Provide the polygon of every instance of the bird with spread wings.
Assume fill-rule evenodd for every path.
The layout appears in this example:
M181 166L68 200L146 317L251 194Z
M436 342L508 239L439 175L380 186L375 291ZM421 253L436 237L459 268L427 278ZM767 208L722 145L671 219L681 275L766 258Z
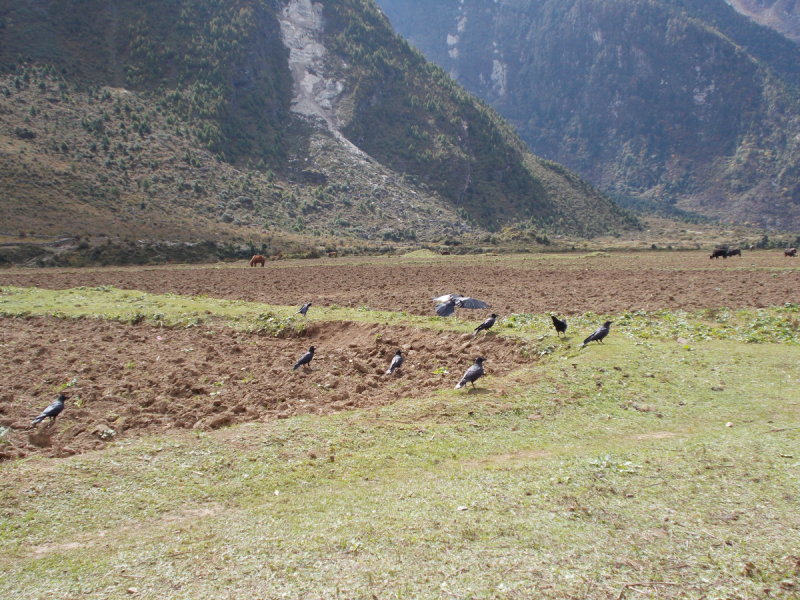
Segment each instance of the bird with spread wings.
M435 309L436 313L441 317L448 317L454 315L456 307L467 309L485 309L491 307L486 303L474 298L464 296L457 294L451 293L432 299L439 303Z

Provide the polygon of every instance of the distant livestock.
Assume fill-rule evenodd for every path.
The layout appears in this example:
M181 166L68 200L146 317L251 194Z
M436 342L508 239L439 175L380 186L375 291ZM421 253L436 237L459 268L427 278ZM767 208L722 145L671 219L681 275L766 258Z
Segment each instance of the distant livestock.
M266 260L264 256L262 255L255 255L250 259L249 264L250 267L254 267L259 264L263 267L265 266Z
M449 256L451 253L448 251L443 251L442 253L441 251L441 255L445 256Z
M754 245L750 245L749 247L749 251L754 251L755 247Z
M742 253L740 248L735 248L731 249L727 249L727 256L730 257L738 255L740 257L742 257Z
M329 258L337 258L337 253L335 252L329 252L328 255Z
M787 248L789 249L785 249L784 253L785 257L795 257L797 254L797 249L795 248Z
M724 258L725 260L728 256L728 250L723 248L723 249L714 249L710 257L712 259L716 259L720 257Z

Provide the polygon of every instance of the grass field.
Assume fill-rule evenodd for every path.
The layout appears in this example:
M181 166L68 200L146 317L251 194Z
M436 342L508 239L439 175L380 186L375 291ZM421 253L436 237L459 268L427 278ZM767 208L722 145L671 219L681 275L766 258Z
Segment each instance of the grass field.
M578 349L579 331L587 331L606 316L589 314L570 321L570 342L557 341L547 327L548 315L513 315L502 320L498 333L530 339L540 350L540 361L506 376L485 378L474 393L444 389L370 410L254 422L223 429L125 439L103 450L59 460L36 458L0 463L0 595L9 598L647 598L796 598L800 592L800 356L796 306L756 310L619 314L607 344ZM104 318L180 327L215 324L250 331L289 325L291 308L209 298L156 295L106 288L52 291L3 287L0 308L6 320L47 313L63 318ZM429 328L444 327L438 319L350 308L330 308L315 313L314 320L375 320ZM444 328L468 332L470 324L450 320Z

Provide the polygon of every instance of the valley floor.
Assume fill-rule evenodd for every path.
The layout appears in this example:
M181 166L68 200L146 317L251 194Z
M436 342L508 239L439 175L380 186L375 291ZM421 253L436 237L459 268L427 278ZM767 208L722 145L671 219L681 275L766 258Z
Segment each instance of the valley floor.
M794 598L800 589L800 398L800 313L797 262L759 252L716 264L704 255L675 254L460 258L284 263L264 269L210 268L106 269L93 271L3 272L0 280L0 411L0 594L8 598L682 598ZM499 309L515 304L488 335L470 337L474 322L430 317L431 292L462 291L489 300ZM27 425L60 389L72 396L62 417L36 436ZM486 357L488 375L471 391L451 389L477 353ZM544 311L574 297L567 338L557 338ZM606 345L579 346L584 337L607 317L615 321ZM292 360L311 343L322 349L309 372L289 372ZM406 370L397 378L380 375L396 346L407 348ZM289 305L317 299L306 321ZM610 292L580 299L582 286L599 290L605 281ZM302 288L290 302L286 282ZM414 298L408 311L398 312L403 298Z

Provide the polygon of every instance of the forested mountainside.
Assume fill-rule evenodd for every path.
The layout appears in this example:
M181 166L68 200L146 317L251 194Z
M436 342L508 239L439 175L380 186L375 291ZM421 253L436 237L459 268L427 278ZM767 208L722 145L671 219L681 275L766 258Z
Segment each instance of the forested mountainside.
M737 222L800 230L800 46L776 32L753 22L720 0L444 0L433 5L421 0L379 0L397 31L510 121L535 154L564 163L609 194L633 205L651 201Z
M320 237L333 236L397 240L494 231L510 223L542 231L593 235L633 225L637 222L600 192L560 165L535 157L495 111L469 94L393 32L386 18L371 0L273 1L249 0L80 0L31 2L11 0L0 7L0 215L3 232L104 234L149 239L203 239L248 238L273 230Z
M792 0L725 0L738 11L762 25L770 27L796 42L800 42L800 2Z

